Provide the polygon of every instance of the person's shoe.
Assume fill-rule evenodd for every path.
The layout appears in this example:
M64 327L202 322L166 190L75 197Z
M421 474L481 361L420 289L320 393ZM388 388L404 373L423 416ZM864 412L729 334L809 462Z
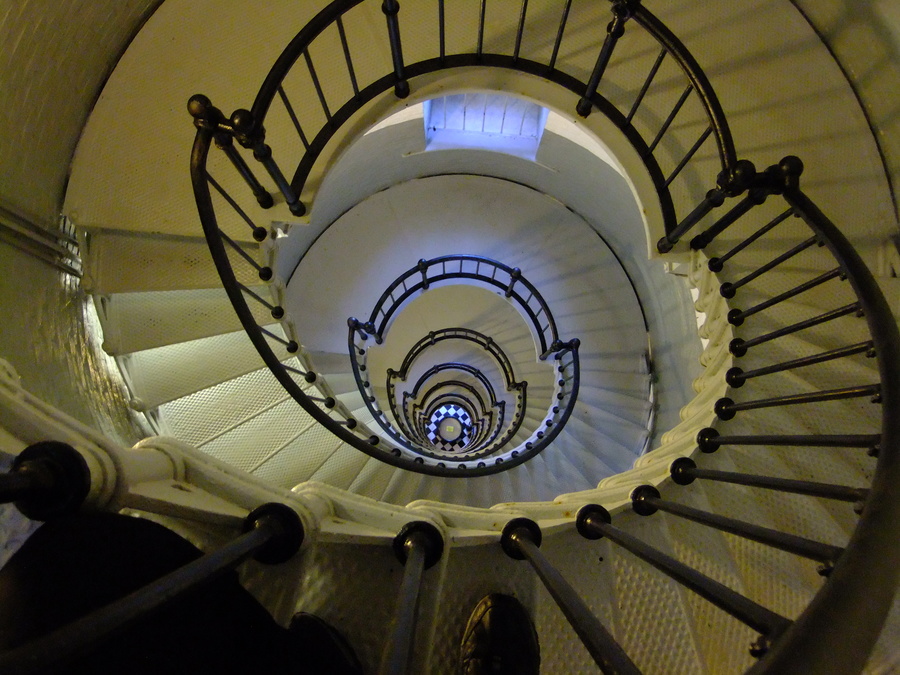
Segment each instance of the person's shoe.
M492 594L483 598L476 606L469 619L462 639L460 655L461 675L538 675L540 668L540 652L537 634L528 612L518 600L511 596L499 594Z
M363 675L362 667L355 653L344 637L333 627L320 618L308 613L300 612L293 616L289 628L292 638L296 640L295 646L303 665L303 673L327 675Z

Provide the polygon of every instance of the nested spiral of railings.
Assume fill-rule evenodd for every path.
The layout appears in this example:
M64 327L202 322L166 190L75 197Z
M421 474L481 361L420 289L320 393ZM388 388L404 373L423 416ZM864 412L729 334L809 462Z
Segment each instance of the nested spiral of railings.
M696 453L671 465L674 482L717 481L807 496L812 499L860 502L861 515L852 536L843 549L826 551L812 542L718 516L713 519L658 498L651 490L634 491L635 511L644 516L661 509L826 564L829 577L804 611L793 622L779 616L614 527L609 514L598 508L585 508L577 528L587 538L607 537L761 633L752 653L760 658L751 673L817 672L821 674L859 672L876 638L897 585L900 545L894 530L900 511L895 488L900 479L900 334L879 286L849 242L799 188L799 163L791 158L763 173L737 157L725 117L707 78L685 46L637 0L614 0L606 37L596 45L597 60L588 82L560 70L557 58L565 44L571 0L560 0L560 19L550 58L542 62L525 58L521 50L528 5L508 20L515 47L508 53L490 53L483 49L484 11L478 24L478 48L474 53L447 54L444 1L436 2L434 57L406 64L401 50L402 13L396 0L384 0L387 29L383 38L391 50L393 70L368 81L358 82L354 61L372 47L350 43L342 21L364 0L335 0L298 33L273 66L251 108L226 117L201 96L192 98L190 108L198 131L192 157L192 177L201 221L223 283L244 327L270 369L302 407L349 444L377 457L387 445L353 432L350 419L335 415L333 399L311 400L293 378L317 384L318 377L287 325L284 337L265 332L255 322L246 302L263 302L278 321L285 317L280 305L255 296L236 282L231 264L253 265L263 281L272 281L273 270L219 229L210 193L213 188L247 224L256 242L271 234L248 217L236 198L224 191L206 171L206 157L213 142L229 158L261 206L271 205L272 197L253 174L232 141L253 152L294 214L304 210L299 195L336 132L368 103L391 89L401 98L414 91L418 77L444 69L479 67L509 69L549 80L580 97L575 110L583 116L600 112L617 127L641 158L657 191L667 235L656 245L665 254L717 209L728 203L727 213L691 241L692 248L711 250L710 270L732 276L721 288L722 298L738 298L768 271L806 251L826 248L837 266L759 304L730 310L728 321L744 330L779 304L837 278L849 281L855 299L830 310L756 335L740 336L728 346L734 358L742 358L749 351L766 361L766 344L814 328L825 328L842 317L865 316L869 337L848 346L785 361L772 356L766 364L730 370L727 382L734 390L746 382L866 354L878 360L878 382L744 401L734 394L715 403L716 428L699 433ZM704 454L730 445L866 449L878 457L873 480L868 488L704 469ZM805 428L785 428L782 433L756 436L723 433L718 427L783 406L812 405L865 396L881 406L880 427L866 433L836 434ZM597 91L619 45L635 27L650 36L660 47L657 59L629 103ZM338 34L354 96L330 110L315 72L309 48L326 32ZM794 214L810 227L810 236L750 273L729 275L728 262L759 241L780 245L778 237L763 239ZM305 149L290 180L286 179L265 139L266 115L276 98L290 117ZM636 668L604 629L581 609L567 613L598 664L636 673ZM705 173L697 153L711 135L715 139L719 163L717 175L707 174L704 184L713 186L702 200L681 213L672 201L672 186L692 169ZM659 150L664 137L679 133L673 122L691 96L697 96L709 123L705 131L682 146L690 148L664 171ZM666 58L678 64L684 88L665 120L637 126L648 93L658 90L656 76ZM297 64L311 75L315 90L299 94L322 103L326 123L304 129L287 93L286 77ZM782 195L789 209L750 236L726 243L719 237L772 195ZM514 557L527 558L552 585L538 550L541 535L526 523L512 523L503 545ZM383 459L397 466L439 475L453 475L455 471L389 448ZM285 369L268 342L279 340L306 365L306 369ZM562 606L578 598L570 593L554 593ZM488 466L468 469L470 476L497 470ZM577 361L577 348L555 355Z
M422 259L392 282L378 299L365 322L352 317L348 321L348 348L354 375L364 402L375 420L390 439L413 453L458 466L477 460L499 467L514 460L523 460L540 453L561 430L576 403L579 379L577 353L578 341L560 341L555 320L548 304L539 291L518 269L485 257L472 255L449 255L428 260ZM379 345L385 341L394 319L411 300L434 287L461 282L498 290L519 311L529 326L535 346L535 360L542 361L553 358L557 372L549 408L538 415L544 419L530 436L513 447L507 447L519 431L528 411L527 382L516 382L511 362L500 346L489 336L465 327L450 327L431 332L416 342L406 354L399 370L387 369L386 390L390 417L379 403L368 362L368 350L372 343ZM477 401L485 416L489 407L498 409L480 429L491 432L477 435L478 442L468 444L466 448L452 453L437 451L421 425L421 413L430 398L444 392L446 385L433 382L419 404L415 403L423 384L438 375L450 370L467 372L480 382L490 401ZM471 365L454 363L435 364L420 377L411 391L397 393L397 383L405 381L414 363L432 347L449 340L459 340L481 346L495 361L505 381L505 390L515 394L515 407L508 419L494 392L494 387L483 374ZM478 395L471 386L460 383L456 392L469 391L464 397L471 405ZM567 352L576 354L573 359L565 358Z

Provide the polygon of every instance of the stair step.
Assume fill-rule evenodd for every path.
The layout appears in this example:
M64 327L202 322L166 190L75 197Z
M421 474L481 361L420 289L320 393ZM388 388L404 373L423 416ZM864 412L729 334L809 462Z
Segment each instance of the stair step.
M221 435L211 439L198 447L204 452L246 471L252 472L270 453L287 444L302 434L315 422L292 398L281 403Z
M164 404L160 406L159 413L168 434L194 446L201 445L211 438L259 414L270 407L288 399L289 395L266 367ZM286 365L297 365L295 361L287 361Z
M198 237L150 234L112 230L89 230L88 245L82 248L84 263L83 286L87 292L101 295L153 291L171 291L195 289L220 289L222 284L214 265L205 239ZM234 271L239 282L249 287L260 284L258 273L246 264L235 264ZM251 251L259 247L254 243L241 243Z
M134 397L143 410L151 410L163 404L186 396L259 369L263 361L245 333L240 331L231 333L138 352L123 357ZM280 344L274 344L273 349L281 360L292 358ZM279 326L270 326L266 328L277 335L281 332Z
M99 297L99 314L104 335L103 348L109 355L120 355L179 343L241 330L241 325L224 289L209 289L124 293ZM272 321L270 311L257 302L249 302L257 323L264 324ZM258 286L253 291L265 298L266 290Z

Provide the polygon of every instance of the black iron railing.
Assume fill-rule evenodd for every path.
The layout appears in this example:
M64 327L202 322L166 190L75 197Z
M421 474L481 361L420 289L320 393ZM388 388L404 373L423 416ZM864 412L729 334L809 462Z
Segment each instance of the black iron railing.
M900 563L900 540L893 529L900 520L900 502L893 487L900 481L900 392L900 333L875 280L845 237L799 189L800 163L792 157L761 173L749 162L738 160L723 112L705 75L679 40L637 1L613 0L613 16L588 83L559 70L572 1L560 1L560 22L549 62L528 59L522 45L528 5L509 19L516 43L511 54L489 53L484 47L484 19L479 24L475 53L447 53L444 2L436 2L435 57L406 64L402 50L403 15L396 2L385 3L392 69L371 82L358 82L353 46L348 44L342 22L361 0L341 0L331 3L300 31L270 71L249 114L239 110L228 119L201 97L192 98L191 107L198 128L192 170L198 206L213 256L238 314L270 368L283 380L279 364L250 316L229 264L225 244L240 252L240 246L219 231L209 194L206 154L215 137L227 151L226 135L252 150L294 212L301 210L299 195L309 188L310 174L338 129L365 105L392 88L399 97L415 92L416 78L439 70L473 66L511 69L548 79L579 96L576 112L606 114L640 156L657 190L667 234L656 245L665 254L697 227L690 247L712 250L708 268L729 278L721 287L722 297L740 302L753 288L766 288L766 274L804 256L832 254L827 264L805 266L817 270L796 286L745 308L732 307L727 319L741 331L729 347L734 358L753 358L753 367L731 369L727 379L735 393L716 404L717 427L772 415L772 406L818 406L827 420L829 406L850 396L865 395L880 412L859 414L859 429L843 429L837 435L797 414L797 426L769 434L700 432L697 457L680 459L672 465L673 483L683 486L697 480L740 484L749 488L855 503L862 514L847 544L829 547L806 537L758 529L722 516L686 510L670 498L682 488L664 486L667 500L644 488L633 494L634 511L645 516L660 510L703 526L716 527L823 564L827 578L806 609L793 622L720 584L612 524L612 517L599 507L584 506L577 528L586 538L606 537L760 633L750 652L760 658L752 673L816 672L826 674L860 671L874 643L895 591ZM825 452L865 452L878 457L870 486L847 485L725 471L707 467L706 453L726 451L727 446L759 444L773 455L783 447L815 448ZM603 672L636 672L635 666L538 551L541 534L527 522L511 523L504 540L507 553L532 563ZM310 75L315 71L308 48L329 29L339 32L354 97L330 111L320 82L316 88L327 122L306 129L291 105L284 79L301 57ZM836 361L866 356L878 359L878 383L868 379L842 387L810 385L814 391L787 392L784 396L739 400L739 387L801 372L828 380ZM652 37L660 47L657 58L628 104L601 93L605 76L634 24ZM280 175L263 140L266 115L276 96L289 114L305 150L288 185ZM712 135L719 158L718 175L703 179L714 187L683 213L674 206L671 188L698 166L698 152ZM781 360L767 349L780 339L812 333L834 337L859 318L865 317L868 335L812 354ZM685 84L664 120L636 126L665 59L678 63ZM846 302L798 321L777 314L783 303L846 280L853 291ZM675 121L692 97L698 98L709 123L663 171L660 149L678 132ZM729 274L732 263L759 249L757 242L774 242L783 252L745 273ZM746 231L760 207L779 194L788 206L757 230ZM262 198L255 178L234 162L257 199ZM793 234L794 215L810 228L803 236ZM778 323L762 332L745 333L764 319ZM375 316L370 334L381 335L387 320ZM256 265L263 281L273 273L245 255L246 264ZM336 423L312 405L310 410L331 429ZM577 347L555 354L577 364ZM266 231L244 216L257 241ZM729 208L709 226L704 221L727 203ZM411 462L397 450L396 465L405 466ZM225 201L243 217L237 202L229 196Z

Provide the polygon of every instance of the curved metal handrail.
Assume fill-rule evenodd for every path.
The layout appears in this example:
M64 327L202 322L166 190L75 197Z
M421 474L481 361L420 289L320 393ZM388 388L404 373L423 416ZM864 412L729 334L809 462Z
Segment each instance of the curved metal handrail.
M421 259L416 266L401 274L389 285L375 304L365 325L366 330L379 342L385 338L392 318L413 295L443 281L468 280L495 287L504 291L505 297L513 301L529 320L537 343L539 357L541 361L558 349L560 342L556 324L548 305L535 286L524 277L520 269L483 256L458 254L437 257L429 260ZM523 287L528 295L518 291L517 286ZM489 273L481 272L484 267Z
M752 672L848 672L861 667L883 619L896 584L900 553L892 528L900 517L900 505L890 492L900 478L897 442L900 416L896 378L900 368L900 337L888 306L871 275L844 237L794 185L784 186L783 195L833 252L856 290L878 355L881 378L879 390L884 410L878 466L862 517L849 543L822 590ZM676 48L670 33L658 35L664 54L673 54L701 98L711 125L706 135L715 132L722 168L717 189L677 226L668 186L684 165L683 161L666 180L647 142L614 105L581 82L546 65L504 55L482 54L451 55L406 66L404 75L394 72L370 84L343 106L316 135L287 188L298 193L314 163L337 128L368 101L400 82L443 68L477 65L510 68L543 76L585 97L621 129L643 159L659 193L670 244L678 239L728 196L738 195L749 189L753 171L736 160L728 129L712 91L695 62L684 62L683 46ZM220 234L207 221L215 222L205 171L205 158L213 135L218 131L247 141L248 146L259 147L265 114L291 65L307 50L313 39L359 1L338 0L327 7L295 39L270 73L254 105L254 114L229 120L202 112L197 118L199 128L192 165L204 173L193 172L195 193L213 256L239 317L268 365L293 396L296 383L281 376L280 364L249 315L230 267ZM660 30L650 14L635 2L616 3L629 6L627 14L649 30ZM300 391L302 405L327 426L335 422ZM705 139L703 135L684 159L688 162ZM354 444L360 440L340 427L335 433L347 435ZM296 195L282 188L290 205L296 201ZM577 347L557 355L571 354L577 364Z
M516 411L508 433L504 435L504 443L512 438L523 424L527 403L527 382L517 382L509 359L501 348L489 337L474 330L458 327L453 327L431 332L414 344L404 358L399 371L388 369L386 384L387 397L392 416L407 437L421 437L421 433L412 433L415 428L397 408L395 385L395 378L405 381L413 364L428 348L446 340L459 339L481 345L497 362L506 381L506 391L516 393ZM371 387L363 382L357 381L367 406L375 419L382 419ZM495 425L495 432L484 442L494 443L502 425ZM350 348L358 350L351 357L365 356L362 349L355 345Z
M483 347L494 359L498 364L505 378L508 392L522 384L515 381L515 377L512 365L508 357L502 349L492 338L474 330L461 327L453 327L430 332L412 346L403 360L399 369L390 371L401 380L405 381L413 364L424 351L442 341L456 339L470 341Z
M753 313L834 277L849 280L857 302L752 340L734 339L728 348L738 357L761 342L854 313L865 318L871 341L788 363L755 369L756 375L820 363L861 352L878 359L879 384L807 395L805 400L828 400L874 393L881 407L881 429L872 449L877 451L877 465L870 489L856 492L864 495L864 506L851 538L828 575L827 581L796 620L774 642L766 655L748 672L753 674L790 672L855 673L863 667L880 632L900 578L900 540L895 533L896 523L900 521L900 500L895 489L900 479L900 330L875 278L845 236L798 187L803 165L797 157L786 157L778 164L754 176L755 194L744 198L760 205L770 195L781 195L790 208L730 251L709 261L711 271L721 271L725 262L791 215L799 217L814 234L761 269L773 267L808 247L825 246L838 264L838 271L825 273L755 309ZM694 249L704 248L747 211L742 201L690 242ZM709 452L718 447L717 432L704 430L697 439L702 450ZM728 398L717 401L716 412L723 419L730 419L740 407ZM732 367L726 379L731 386L739 387L750 374ZM837 445L873 443L866 435L857 438L837 437L831 442ZM740 326L750 311L730 310L727 321ZM733 296L740 282L722 284L721 294L728 299ZM807 442L815 445L815 437L799 437L791 443ZM761 403L778 404L778 399Z
M611 0L614 19L607 31L624 31L626 21L632 18L661 48L660 55L644 86L629 110L620 109L596 90L618 36L606 40L612 43L609 49L601 49L594 75L587 83L559 70L556 62L568 15L568 5L563 9L559 32L549 63L540 63L522 57L517 48L512 54L486 53L480 49L475 54L447 54L442 36L436 57L411 64L402 63L397 32L394 71L368 84L358 84L351 53L341 18L363 0L334 0L301 29L282 52L268 73L247 116L249 130L254 134L263 134L265 118L277 96L292 117L306 149L290 183L294 192L299 195L316 161L339 128L367 103L392 88L400 95L409 95L409 82L419 76L445 69L476 66L513 69L549 80L590 102L595 109L606 115L623 133L644 161L660 196L667 231L674 229L678 220L668 187L711 133L715 136L721 168L720 181L724 186L740 180L735 171L738 163L729 126L714 90L693 56L671 31L637 0ZM678 64L692 90L697 92L709 124L707 130L668 177L664 175L652 153L659 139L645 138L631 123L663 57L668 55ZM283 87L286 78L301 57L308 57L310 47L320 35L333 25L338 27L354 96L335 111L327 110L319 85L317 90L326 110L326 121L311 138L303 132ZM440 34L444 32L443 0L439 0ZM517 29L520 43L524 22ZM516 17L511 15L510 28L514 29ZM579 114L590 113L579 104ZM311 61L304 59L312 74ZM604 51L608 51L601 66ZM670 118L663 131L669 127Z

